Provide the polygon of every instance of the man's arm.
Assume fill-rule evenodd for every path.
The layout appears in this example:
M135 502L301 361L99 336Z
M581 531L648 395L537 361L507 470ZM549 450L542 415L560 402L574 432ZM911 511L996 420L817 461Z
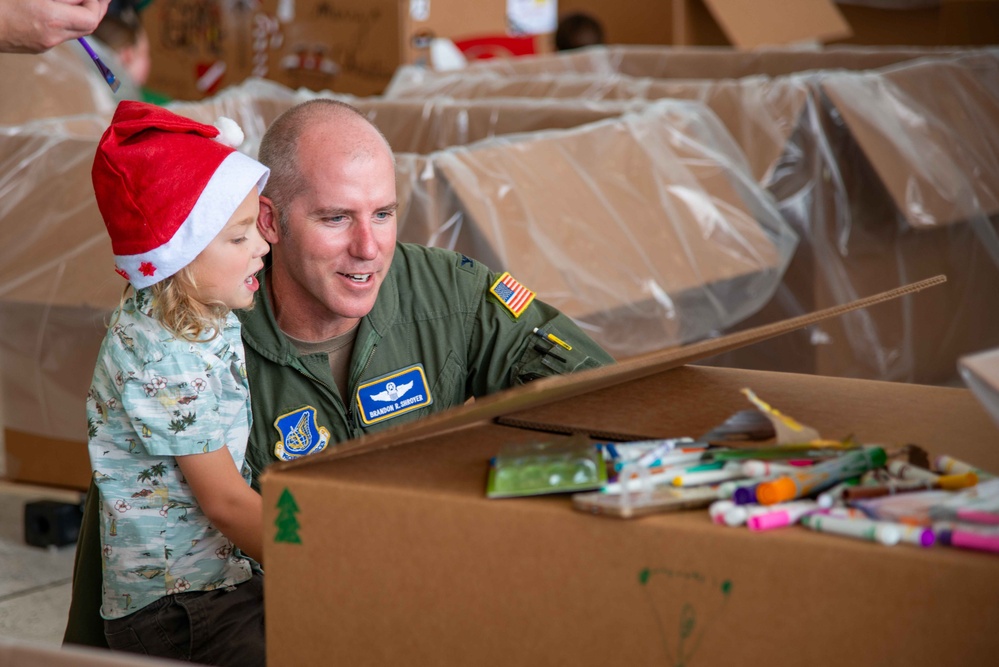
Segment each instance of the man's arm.
M480 302L469 350L469 365L474 371L469 379L472 395L481 396L542 377L564 374L613 363L614 359L594 341L571 319L557 309L534 296L526 307L504 305L504 297L509 293L496 286L501 274L488 272L479 276ZM532 294L512 277L514 288Z
M68 40L91 34L95 30L106 13L110 0L0 0L0 52L17 53L41 53Z

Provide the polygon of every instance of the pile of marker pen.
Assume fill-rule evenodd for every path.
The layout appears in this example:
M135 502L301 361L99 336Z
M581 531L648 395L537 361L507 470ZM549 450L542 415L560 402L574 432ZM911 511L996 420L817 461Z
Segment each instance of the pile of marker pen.
M939 456L919 467L901 453L890 454L881 446L849 443L833 446L793 445L753 449L720 447L688 438L603 445L608 465L617 475L599 493L625 496L625 507L640 508L644 502L650 509L660 502L659 511L699 505L689 503L681 505L673 496L699 498L715 523L727 526L745 526L756 532L799 524L817 531L871 541L885 545L906 544L928 547L939 544L999 553L999 478L948 456ZM664 497L668 487L671 497Z

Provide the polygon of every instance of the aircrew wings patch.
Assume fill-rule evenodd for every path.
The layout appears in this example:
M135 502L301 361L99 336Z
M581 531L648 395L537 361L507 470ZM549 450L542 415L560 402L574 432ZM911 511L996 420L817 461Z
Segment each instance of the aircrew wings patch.
M535 293L522 285L508 272L504 272L489 290L517 319L523 313L535 298Z

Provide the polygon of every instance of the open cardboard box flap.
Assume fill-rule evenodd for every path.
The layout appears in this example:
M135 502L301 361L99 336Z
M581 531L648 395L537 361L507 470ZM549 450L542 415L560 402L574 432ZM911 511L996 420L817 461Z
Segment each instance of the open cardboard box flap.
M852 311L877 305L946 282L944 275L928 279L827 309L721 337L636 357L613 364L572 374L544 378L479 399L470 404L428 417L420 421L389 429L339 445L334 449L293 461L273 464L264 471L263 477L304 467L321 465L340 458L355 456L403 444L433 434L535 408L604 388L634 381L714 355L772 338Z
M745 49L769 45L788 44L813 41L824 42L849 37L853 32L832 0L797 0L791 3L780 0L755 0L751 3L740 0L702 0L733 46ZM684 6L690 4L692 0L674 0L674 13L682 13Z

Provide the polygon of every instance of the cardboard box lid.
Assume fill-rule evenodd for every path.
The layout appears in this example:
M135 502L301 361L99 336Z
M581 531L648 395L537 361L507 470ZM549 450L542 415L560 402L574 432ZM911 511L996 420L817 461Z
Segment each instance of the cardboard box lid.
M732 44L743 49L769 45L816 41L823 42L848 37L853 33L847 22L831 0L797 0L790 2L779 0L755 0L748 2L741 0L702 0ZM676 0L680 2L688 2L692 0Z
M931 228L992 215L999 210L999 103L999 50L991 49L960 56L907 63L872 73L829 73L820 77L821 90L832 100L847 126L878 174L907 223L915 228Z
M569 374L539 379L527 385L513 388L481 398L469 404L430 416L422 420L369 435L315 455L284 463L276 463L268 467L264 475L310 466L320 465L330 460L359 455L398 445L433 434L491 420L531 408L537 408L588 393L638 380L709 357L776 337L852 311L870 307L941 284L947 280L943 275L928 279L811 313L675 348L648 353L610 365Z
M458 248L497 270L508 270L545 300L594 330L599 342L617 357L696 339L740 321L760 307L778 283L797 241L768 196L749 176L740 152L712 114L700 105L665 101L639 112L571 129L513 136L443 151L432 159L457 196L465 219L466 240L458 240ZM635 327L665 320L666 326L658 340L635 334ZM631 330L604 337L600 335L620 317L631 323Z

